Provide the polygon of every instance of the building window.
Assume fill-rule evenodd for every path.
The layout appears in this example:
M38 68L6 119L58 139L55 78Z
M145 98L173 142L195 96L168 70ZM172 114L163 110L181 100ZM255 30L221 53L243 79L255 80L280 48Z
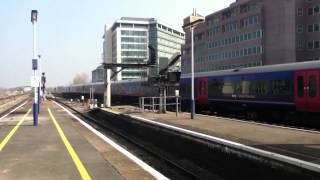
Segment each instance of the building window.
M303 33L304 29L304 26L300 24L299 24L297 28L297 32L299 33Z
M240 20L240 26L241 28L253 25L259 24L259 16L251 16Z
M145 38L140 38L126 37L122 37L121 40L121 42L125 42L140 43L146 43L147 41L147 39Z
M248 51L246 47L244 50L244 55L246 56L248 53Z
M239 36L236 36L236 42L238 43L240 39L239 40Z
M308 32L313 32L313 25L308 25Z
M145 31L134 31L122 30L121 33L121 35L128 36L146 36L147 34L147 32Z
M259 31L257 31L257 37L260 38L261 36L261 32Z
M299 16L303 16L303 8L298 8L297 11L297 15Z
M260 53L262 53L262 49L259 45L257 48L257 52Z
M257 38L256 32L253 32L252 34L252 38L255 39Z
M240 56L243 56L244 54L244 49L241 49L240 52Z
M253 49L253 54L256 54L257 52L257 48L255 46Z
M308 8L308 15L311 16L313 15L313 10L315 10L311 7L312 8Z
M248 40L248 35L246 33L244 36L244 40Z
M313 43L314 45L313 41L308 41L308 49L313 49Z
M314 24L314 32L319 32L320 26L319 28L319 24Z
M303 40L299 40L298 43L298 49L304 49L304 41Z
M320 9L319 5L316 5L314 8L314 13L315 15L319 14Z
M320 41L314 41L314 49L319 49L320 47Z
M248 48L248 55L251 55L252 53L252 48Z

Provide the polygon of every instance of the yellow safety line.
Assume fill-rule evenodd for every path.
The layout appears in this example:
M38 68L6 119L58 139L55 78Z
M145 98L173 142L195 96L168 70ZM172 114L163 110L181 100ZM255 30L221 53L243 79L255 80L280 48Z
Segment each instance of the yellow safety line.
M20 126L25 120L27 116L28 116L31 111L31 109L28 110L28 111L18 123L10 132L1 143L0 146L0 151L2 151L5 146L17 130Z
M48 111L51 118L61 138L74 162L82 178L82 179L87 180L91 180L91 178L88 173L86 169L82 163L78 156L69 142L65 135L60 126L53 115L50 109L48 107Z

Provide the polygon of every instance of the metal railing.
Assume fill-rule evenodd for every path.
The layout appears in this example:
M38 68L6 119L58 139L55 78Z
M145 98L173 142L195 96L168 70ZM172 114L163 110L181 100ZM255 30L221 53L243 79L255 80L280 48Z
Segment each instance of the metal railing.
M179 96L167 96L165 97L140 97L139 99L139 103L140 111L145 111L145 109L148 109L153 111L154 112L161 112L165 113L167 111L168 107L175 107L170 109L175 109L177 117L178 115L178 113L181 112L181 97Z

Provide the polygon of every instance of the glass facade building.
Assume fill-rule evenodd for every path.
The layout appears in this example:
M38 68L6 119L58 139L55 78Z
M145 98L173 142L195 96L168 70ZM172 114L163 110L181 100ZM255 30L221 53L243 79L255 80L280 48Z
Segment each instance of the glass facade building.
M145 78L149 75L155 75L159 70L159 66L161 59L169 59L174 54L181 51L181 45L184 44L184 34L167 26L160 23L155 18L136 18L124 17L117 21L110 27L105 27L103 55L104 62L109 63L124 63L129 64L146 63L149 57L148 50L148 45L152 46L156 49L157 67L150 69L135 69L131 68L125 69L120 72L115 76L114 80L120 80L141 79ZM120 68L116 68L113 72L120 71Z

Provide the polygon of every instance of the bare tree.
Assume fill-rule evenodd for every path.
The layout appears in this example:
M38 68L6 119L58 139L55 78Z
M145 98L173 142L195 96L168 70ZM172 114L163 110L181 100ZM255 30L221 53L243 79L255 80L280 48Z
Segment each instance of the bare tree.
M73 79L73 84L84 84L89 82L89 78L88 74L84 73L79 73L78 75L77 73Z

